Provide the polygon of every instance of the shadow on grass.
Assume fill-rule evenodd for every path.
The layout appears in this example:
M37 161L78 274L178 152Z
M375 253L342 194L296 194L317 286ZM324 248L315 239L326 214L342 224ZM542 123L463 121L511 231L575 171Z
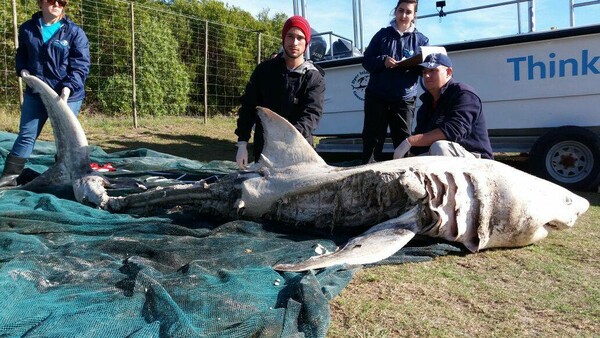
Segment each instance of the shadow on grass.
M227 140L215 139L208 137L196 135L176 135L170 134L145 132L143 137L136 139L113 139L109 141L110 145L105 148L107 152L145 148L163 153L203 162L207 162L213 160L227 160L234 161L237 150L235 142ZM155 139L160 139L162 143L157 143ZM143 139L148 137L148 141ZM106 146L99 144L103 148Z
M576 193L585 198L586 198L592 207L600 207L600 193L594 192L578 192Z

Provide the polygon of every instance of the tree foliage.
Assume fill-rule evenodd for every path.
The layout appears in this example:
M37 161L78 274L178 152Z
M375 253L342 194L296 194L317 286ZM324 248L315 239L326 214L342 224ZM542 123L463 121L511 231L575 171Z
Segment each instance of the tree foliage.
M280 13L270 18L268 10L264 10L257 18L239 8L214 0L136 0L133 5L135 13L135 67L137 104L138 112L143 115L167 115L195 113L190 107L203 107L204 97L204 65L208 65L208 84L217 84L207 86L209 106L227 106L232 97L239 97L259 57L263 59L280 48L279 34L286 16ZM131 2L123 0L69 0L68 16L83 28L90 40L92 66L86 85L87 96L85 104L92 111L117 115L131 112L133 85L133 75L131 16ZM19 25L29 18L38 10L37 2L29 0L17 0ZM13 45L6 33L2 50L4 57L0 59L3 69L14 70L14 53L9 50ZM2 5L4 32L12 32L12 14L8 12L10 6ZM260 52L257 48L259 33L271 39L262 38ZM207 41L205 25L209 22L211 38ZM16 86L16 77L11 76L9 87ZM218 35L212 31L218 29ZM208 53L204 52L208 44Z
M188 95L190 88L190 77L184 63L179 54L179 44L168 21L158 20L146 11L136 11L135 21L136 31L135 45L137 104L139 114L156 116L169 115L180 115L185 112L189 100ZM132 88L131 59L108 53L100 48L98 55L109 59L101 63L114 64L111 76L98 76L97 79L106 78L98 83L98 101L101 111L116 114L130 110ZM112 42L108 44L98 43L98 45L113 48L114 45L123 46L123 51L131 54L131 36L124 36L122 42ZM112 71L98 69L99 73ZM123 64L123 60L129 61Z

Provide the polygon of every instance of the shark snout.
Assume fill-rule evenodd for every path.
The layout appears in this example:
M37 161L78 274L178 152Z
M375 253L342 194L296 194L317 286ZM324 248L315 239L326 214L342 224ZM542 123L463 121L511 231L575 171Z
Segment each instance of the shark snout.
M588 200L579 196L575 195L572 199L572 204L575 214L571 221L569 222L569 226L573 226L577 219L587 211L590 205Z
M568 228L573 227L579 217L587 211L589 207L589 203L586 199L579 196L573 195L565 198L565 202L567 206L563 215L554 219L547 223L543 226L549 230L562 230Z

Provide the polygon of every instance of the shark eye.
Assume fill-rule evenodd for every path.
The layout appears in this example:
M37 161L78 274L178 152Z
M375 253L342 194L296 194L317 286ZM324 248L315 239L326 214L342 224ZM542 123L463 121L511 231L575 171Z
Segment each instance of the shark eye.
M572 204L572 200L571 197L567 196L565 198L565 202L567 205L571 205Z

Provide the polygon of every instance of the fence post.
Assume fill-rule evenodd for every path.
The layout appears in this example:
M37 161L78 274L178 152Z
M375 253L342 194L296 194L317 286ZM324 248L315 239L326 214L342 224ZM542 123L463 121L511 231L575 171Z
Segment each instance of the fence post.
M209 36L208 32L209 28L208 21L207 19L205 22L205 47L204 70L204 123L207 124L208 110L208 88L207 90L208 82L207 76L208 70L208 36Z
M132 53L131 51L132 69L132 107L134 128L138 128L137 110L136 99L136 79L135 48L135 36L134 7L134 3L130 1L131 15L131 47Z
M259 64L261 60L261 31L258 31L257 38L257 56L256 63Z
M15 48L16 50L18 47L18 25L17 21L18 21L17 15L16 0L12 0L13 25L14 38ZM18 76L18 84L20 105L24 104L23 103L23 85L22 78Z

